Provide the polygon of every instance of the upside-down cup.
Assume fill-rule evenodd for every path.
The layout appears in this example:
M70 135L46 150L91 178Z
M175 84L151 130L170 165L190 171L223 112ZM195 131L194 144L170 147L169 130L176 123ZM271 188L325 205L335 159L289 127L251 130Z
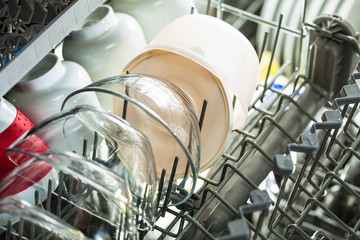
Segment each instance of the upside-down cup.
M43 153L32 154L17 148L9 148L7 151L8 155L17 159L25 157L31 157L31 159L17 168L2 181L0 183L0 197L10 197L12 189L18 185L25 185L38 174L42 171L41 166L47 164L52 166L56 171L59 182L59 186L53 191L51 185L54 183L49 179L47 190L47 198L45 202L40 203L35 200L35 205L40 205L47 216L55 221L60 218L74 229L80 230L84 236L93 239L122 239L118 236L128 236L124 239L137 239L136 218L135 219L136 208L133 206L128 183L117 174L111 171L101 164L88 161L77 155L72 153L57 153L50 150ZM13 217L22 217L20 210L17 212L5 212ZM24 227L25 234L31 230L31 224L26 224ZM1 222L5 226L7 222ZM36 194L33 197L37 199Z
M108 105L103 107L107 110L126 119L131 124L144 134L149 140L153 150L157 171L158 178L162 173L162 169L166 169L166 176L169 180L174 164L174 159L178 158L178 163L176 168L174 177L186 181L191 174L193 178L193 183L188 190L189 194L180 201L172 204L176 205L185 201L190 197L194 190L200 162L200 136L198 120L193 112L191 102L180 89L165 80L146 76L129 74L108 78L94 83L80 90L76 91L68 97L64 103L64 108L70 102L71 106L72 97L91 92L96 92Z
M235 28L222 20L207 15L194 14L181 17L168 24L153 40L150 44L146 47L124 68L123 73L140 74L166 79L174 84L183 91L194 104L194 109L196 116L200 116L204 99L208 101L201 133L201 162L206 164L201 165L200 170L205 170L215 160L220 156L226 147L231 130L240 128L245 123L249 104L255 91L259 73L259 62L256 52L247 38ZM233 110L234 95L237 99Z
M51 157L51 159L63 158L76 159L79 165L78 171L85 173L83 163L79 160L93 163L100 164L128 184L128 191L131 192L131 201L125 202L136 209L141 229L151 229L155 221L157 181L156 180L156 173L152 150L148 139L140 132L126 121L108 112L103 111L91 106L82 105L60 113L49 118L39 123L22 136L7 149L7 156L16 164L21 165L23 161L27 156L35 155L38 157ZM40 138L49 148L49 150L38 153L28 144L33 136ZM101 174L94 171L88 174Z

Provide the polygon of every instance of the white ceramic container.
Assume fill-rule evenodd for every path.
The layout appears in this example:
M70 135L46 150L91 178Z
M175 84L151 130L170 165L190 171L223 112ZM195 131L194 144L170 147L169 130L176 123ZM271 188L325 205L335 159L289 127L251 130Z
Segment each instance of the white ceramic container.
M201 170L206 169L222 152L226 147L228 138L232 129L237 129L245 123L249 105L255 90L259 74L259 62L256 52L247 38L231 25L217 18L200 14L193 14L178 18L164 28L142 52L127 65L124 70L134 74L141 74L165 79L171 82L181 89L193 103L196 116L200 118L203 100L208 100L203 126L201 132ZM234 111L232 105L232 99L235 94L236 100Z
M75 62L67 61L60 61L56 55L52 54L48 54L25 76L20 81L6 96L7 99L19 109L35 124L61 111L61 105L63 101L69 94L78 89L85 87L91 83L91 79L85 69ZM85 104L99 106L98 100L95 94L93 94L78 100L77 98L78 104Z
M143 29L147 42L149 42L168 24L177 18L186 15L190 14L193 8L193 13L197 13L197 9L193 0L112 0L110 4L113 8L115 12L121 12L126 13L134 17L139 23Z
M99 80L113 76L120 75L123 68L146 44L145 38L142 30L138 22L130 15L122 13L114 13L113 9L108 5L102 5L86 18L84 22L65 39L63 45L63 56L65 60L70 60L78 63L86 69L93 81Z

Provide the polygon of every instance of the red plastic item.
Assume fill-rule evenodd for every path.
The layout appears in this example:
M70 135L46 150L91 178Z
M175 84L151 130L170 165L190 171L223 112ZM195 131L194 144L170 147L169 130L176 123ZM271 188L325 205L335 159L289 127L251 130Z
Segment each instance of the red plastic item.
M16 167L15 163L9 160L5 153L6 148L7 148L17 139L24 133L28 130L32 128L33 126L32 122L22 113L17 109L16 108L17 113L15 118L11 125L1 133L0 134L0 162L1 166L0 171L0 180L2 179L11 171Z

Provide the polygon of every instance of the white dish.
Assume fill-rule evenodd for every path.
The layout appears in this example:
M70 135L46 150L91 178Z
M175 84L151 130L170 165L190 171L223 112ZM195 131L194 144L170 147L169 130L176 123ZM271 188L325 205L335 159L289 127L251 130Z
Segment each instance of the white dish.
M212 74L204 68L191 60L176 53L174 48L173 52L163 50L159 49L146 51L135 59L126 67L124 71L129 71L133 74L141 74L164 79L169 81L181 89L188 97L194 107L195 114L199 120L200 116L204 99L208 100L204 121L201 133L200 171L205 169L221 154L231 130L232 111L229 96L219 80Z
M200 117L201 107L204 99L209 101L202 130L214 139L203 141L213 141L217 144L201 143L202 148L215 154L210 154L205 150L201 150L211 159L203 158L203 162L209 162L218 157L223 150L231 130L239 128L245 123L250 102L255 91L259 75L259 62L256 52L247 38L237 29L222 20L210 16L199 14L193 14L178 18L163 29L143 51L125 67L124 72L128 70L132 73L150 75L172 81L192 98L196 98L195 108L196 116ZM235 94L236 98L234 113L232 115L232 98ZM167 53L166 57L159 58L158 52ZM153 58L149 60L149 54ZM154 64L153 60L158 62ZM142 63L141 69L139 63ZM134 66L138 67L137 71Z
M70 34L64 41L62 52L64 59L76 62L86 69L90 76L93 82L109 77L119 75L122 69L131 59L137 55L140 50L146 46L145 38L142 30L139 24L134 17L124 13L114 13L113 9L108 5L101 5L91 14L84 21L77 29L73 30Z
M7 99L21 111L35 124L36 124L53 115L60 112L61 105L66 96L75 91L90 84L91 80L89 75L83 67L76 63L71 61L61 61L56 55L49 53L26 75L15 86L7 95ZM95 94L82 99L78 99L78 104L87 104L95 106L100 106Z
M198 13L197 12L195 4L193 0L127 0L112 0L110 4L113 8L115 12L127 13L133 17L138 21L144 32L145 37L148 43L168 24L177 18L191 13L191 9L194 8L194 13Z

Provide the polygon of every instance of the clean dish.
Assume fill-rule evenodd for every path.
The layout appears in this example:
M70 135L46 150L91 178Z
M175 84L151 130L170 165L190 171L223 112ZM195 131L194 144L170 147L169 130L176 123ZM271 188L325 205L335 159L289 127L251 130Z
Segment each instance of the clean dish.
M9 216L8 219L11 219L13 224L14 220L21 219L25 220L25 227L29 222L33 228L34 227L41 229L43 233L47 233L57 239L73 239L84 240L88 239L84 234L79 231L68 224L54 214L50 214L41 208L27 202L18 198L12 196L0 199L0 210L5 216L5 214ZM23 238L31 239L30 233L26 231L22 233ZM4 222L0 220L0 225L5 225L9 222ZM17 233L14 229L14 233L17 234Z
M129 180L129 190L133 194L132 199L136 202L123 202L134 206L139 202L142 204L136 209L140 219L144 221L147 229L152 228L155 220L155 214L156 190L157 186L155 165L151 147L147 138L141 133L127 122L110 113L102 111L90 106L83 105L60 113L49 118L38 124L12 144L7 151L7 157L19 166L27 155L46 156L50 155L54 157L59 156L70 156L77 159L95 162L97 162L105 166L125 182ZM34 135L40 138L49 148L48 150L39 152L33 147L31 139ZM19 151L27 154L17 154Z
M60 112L61 104L67 95L76 90L86 86L91 83L91 79L85 69L75 62L67 61L62 61L54 54L50 53L43 58L28 74L24 76L6 96L7 99L18 108L35 124L36 124L49 117ZM95 95L85 97L77 100L78 104L87 104L96 106L100 106L99 102Z
M102 5L86 18L84 22L76 29L72 31L68 37L64 40L63 47L63 55L65 60L70 60L78 63L85 68L94 82L108 77L119 75L122 69L146 44L145 38L142 30L138 22L130 15L123 13L114 13L113 9L108 5Z
M133 74L142 74L161 79L165 79L181 89L189 99L196 115L199 120L200 118L204 100L208 101L201 133L200 171L205 169L221 154L224 147L231 128L231 116L230 99L227 99L228 94L215 76L195 62L176 53L176 48L172 52L161 50L151 50L144 53L137 59L133 60L125 69Z
M132 201L127 181L123 179L99 163L89 161L72 153L56 153L49 151L40 155L34 155L31 153L23 152L15 146L7 151L11 154L15 154L19 157L32 158L9 175L6 180L0 183L0 194L6 193L13 187L18 185L25 184L31 179L35 178L43 169L38 166L48 165L54 168L61 187L55 191L48 189L48 208L44 209L49 216L56 214L69 224L74 228L79 230L86 236L92 239L115 239L123 233L137 235L134 214L138 211L131 203Z
M179 88L160 80L146 76L128 74L110 78L99 81L73 93L66 99L63 105L65 107L71 101L73 97L90 92L96 92L103 99L109 98L105 102L113 104L107 106L103 106L106 110L124 118L130 123L146 135L149 140L152 147L156 164L158 176L161 176L162 169L166 169L166 176L169 180L171 174L175 158L179 159L175 174L175 178L182 178L185 182L190 174L194 180L188 190L188 195L174 205L180 204L186 201L192 194L194 190L199 168L200 154L200 138L199 123L192 109L191 102Z
M221 86L236 96L237 100L235 106L239 108L241 115L234 115L234 128L239 128L245 123L248 107L254 93L259 74L259 61L255 50L247 38L235 28L229 24L217 18L200 14L193 14L180 17L165 27L143 51L138 56L149 50L163 50L175 53L189 59L203 67L217 78ZM133 65L134 59L128 64ZM233 98L230 94L229 98Z
M168 24L179 17L190 14L193 7L195 13L197 13L197 9L193 0L170 0L172 1L164 0L112 0L110 3L116 13L117 12L126 13L132 16L138 21L144 32L145 37L148 43Z
M130 123L148 137L154 153L158 176L160 176L163 168L167 170L167 175L169 178L173 164L173 160L177 155L179 158L176 174L177 179L185 174L189 159L196 167L195 175L197 174L199 162L199 151L200 145L198 121L192 110L191 101L185 98L180 89L174 89L159 79L146 76L128 74L102 80L94 83L71 95L64 103L65 108L70 103L73 97L91 90L96 91L99 95L101 90L106 90L103 94L102 98L108 97L112 104L108 106L102 106L107 110L113 112L115 115L124 117ZM124 116L124 101L130 98L130 102L126 103L126 116ZM122 98L123 94L127 97ZM140 104L137 107L136 103Z
M178 18L163 29L145 49L124 68L124 72L137 73L166 79L181 88L189 98L193 100L196 116L200 117L203 101L209 100L205 115L205 120L202 130L202 144L201 171L207 168L213 161L219 157L225 148L231 130L239 128L244 124L247 114L247 109L255 89L259 73L259 61L256 53L250 42L237 29L225 22L214 17L198 14L194 14ZM235 108L233 112L232 99L235 94L236 98Z

